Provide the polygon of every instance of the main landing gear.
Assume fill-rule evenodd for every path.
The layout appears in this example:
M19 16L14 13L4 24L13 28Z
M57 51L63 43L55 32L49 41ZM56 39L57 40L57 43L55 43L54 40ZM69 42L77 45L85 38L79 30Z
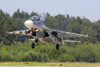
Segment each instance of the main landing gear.
M59 50L59 44L56 44L56 49Z
M33 50L35 47L35 43L31 43L33 44L31 46Z
M35 43L32 43L31 47L32 47L33 50L37 44L38 46L39 39L35 39ZM56 49L59 50L59 44L56 44Z
M35 43L32 43L31 46L33 50L35 47L38 43L39 39L35 39Z

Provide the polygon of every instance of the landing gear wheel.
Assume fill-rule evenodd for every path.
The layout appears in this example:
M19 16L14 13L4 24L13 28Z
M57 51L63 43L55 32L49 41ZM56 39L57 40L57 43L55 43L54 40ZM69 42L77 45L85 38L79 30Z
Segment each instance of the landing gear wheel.
M59 50L59 44L56 44L56 49Z
M33 44L31 45L33 50L35 47L35 43L31 43Z
M35 39L35 43L38 43L39 39Z

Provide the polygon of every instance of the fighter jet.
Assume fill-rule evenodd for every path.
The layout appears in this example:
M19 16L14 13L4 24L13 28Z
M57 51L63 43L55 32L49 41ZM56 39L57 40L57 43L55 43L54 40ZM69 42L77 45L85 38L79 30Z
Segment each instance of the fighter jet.
M80 34L69 32L63 31L51 29L45 26L43 22L45 21L46 17L46 15L41 16L43 17L35 16L33 16L29 19L24 22L24 25L29 29L25 30L21 30L17 31L8 32L8 34L15 34L28 35L32 35L30 36L34 37L34 39L30 39L30 40L34 40L35 42L32 43L32 48L34 48L36 44L40 41L45 42L49 42L47 43L51 42L55 42L56 44L56 49L59 50L59 48L60 44L64 44L65 41L68 42L80 42L78 41L64 40L66 39L64 38L71 37L90 37L87 35Z

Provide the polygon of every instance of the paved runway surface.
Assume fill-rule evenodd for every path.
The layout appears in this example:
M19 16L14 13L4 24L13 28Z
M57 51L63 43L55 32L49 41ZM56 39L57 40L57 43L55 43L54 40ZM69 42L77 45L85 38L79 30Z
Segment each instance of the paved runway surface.
M1 67L100 67L100 66L0 66Z

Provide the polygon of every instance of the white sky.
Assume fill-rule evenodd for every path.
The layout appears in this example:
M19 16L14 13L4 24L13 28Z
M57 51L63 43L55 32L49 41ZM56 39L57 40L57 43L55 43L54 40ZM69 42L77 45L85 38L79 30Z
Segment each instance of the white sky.
M10 13L11 16L14 12L15 11L19 8L21 10L23 10L29 13L31 13L33 11L40 13L47 12L51 14L51 15L64 14L70 14L68 15L73 16L77 17L75 16L85 17L92 21L95 21L100 20L100 0L0 0L0 9L1 9L5 12Z

